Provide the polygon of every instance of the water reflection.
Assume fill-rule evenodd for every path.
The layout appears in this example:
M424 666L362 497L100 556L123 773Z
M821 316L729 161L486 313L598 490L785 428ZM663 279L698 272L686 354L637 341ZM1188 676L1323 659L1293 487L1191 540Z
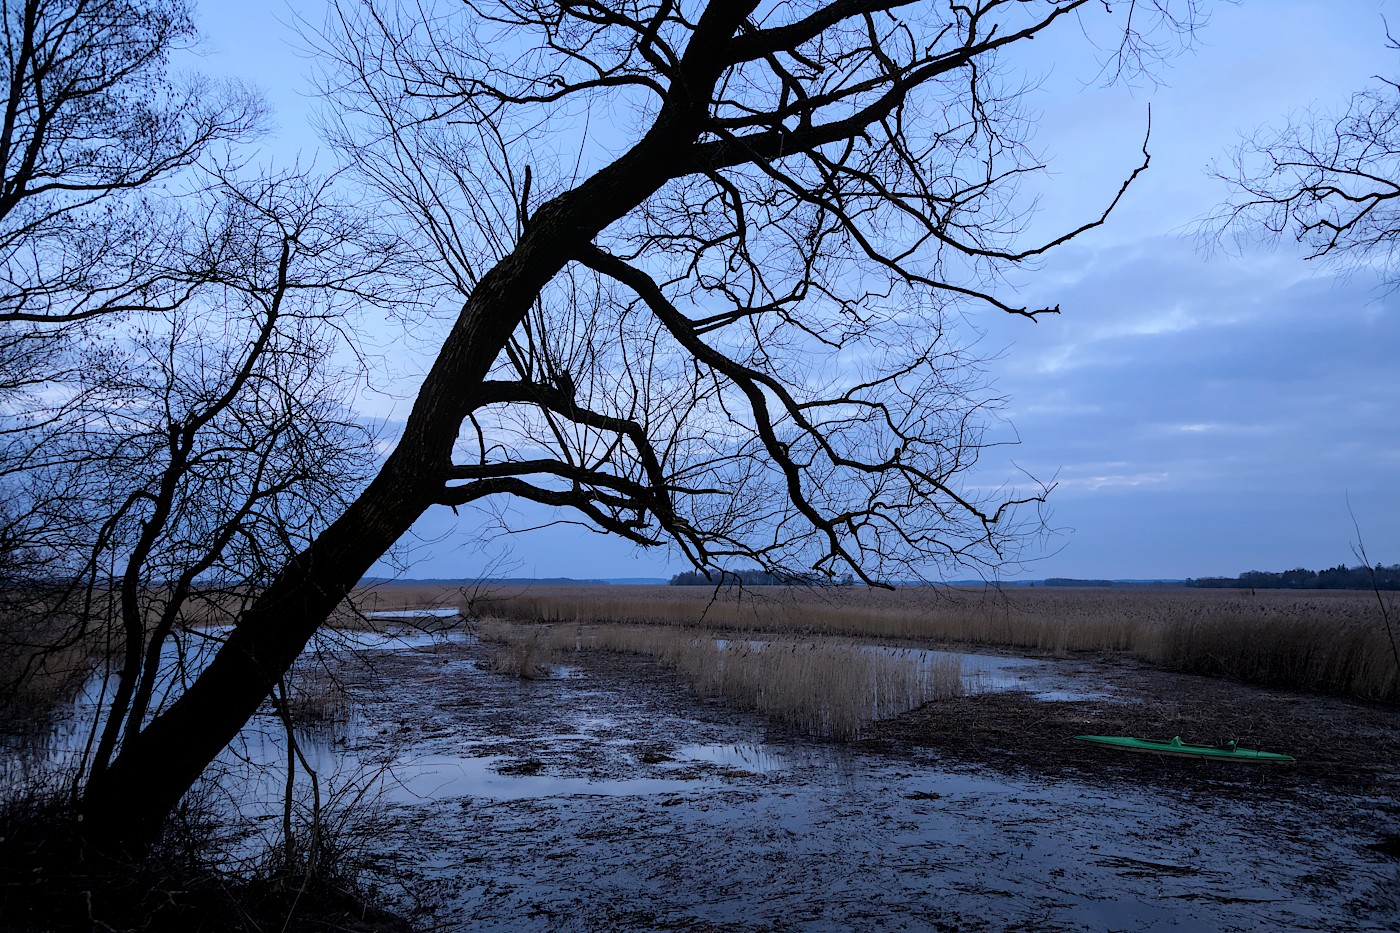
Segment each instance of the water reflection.
M26 734L5 737L6 752L0 762L0 784L7 788L32 787L37 783L67 782L82 769L85 756L95 747L102 712L117 688L117 673L100 669L85 681L74 699ZM226 803L232 814L257 819L270 807L280 807L290 754L283 724L278 716L266 710L254 717L210 767L211 780L224 788L213 797ZM231 625L181 631L164 646L150 709L157 711L181 692L210 662L231 631ZM412 630L383 632L324 629L309 642L304 652L307 657L337 653L415 650L438 645L470 642L474 637L462 630L431 632ZM342 752L358 727L352 718L350 722L298 724L294 735L303 760L320 775L333 778L362 772L365 765ZM431 611L440 618L444 611Z
M676 749L674 757L684 762L698 761L733 769L760 774L790 769L791 763L786 755L775 752L771 746L752 744L714 744L710 745L685 745Z
M478 797L496 800L519 800L541 798L585 796L641 796L687 792L716 783L702 779L635 778L623 779L563 777L546 774L502 773L501 768L511 766L512 760L504 756L466 757L455 755L431 755L397 763L383 785L383 799L392 802L410 802L455 797Z
M471 741L453 741L451 751L435 747L432 754L410 753L404 742L397 751L389 741L363 742L362 726L351 714L350 720L297 729L294 735L302 760L318 774L322 788L353 785L401 802L441 796L471 796L502 800L579 795L615 796L672 794L717 780L716 773L680 774L699 765L754 775L780 774L817 765L844 773L848 763L830 746L715 743L680 745L672 751L664 777L616 779L565 778L501 768L509 759L487 753ZM211 768L227 817L243 821L263 819L280 809L289 765L288 740L279 717L265 710L241 732ZM9 786L41 774L75 774L97 726L98 714L115 688L115 678L99 672L86 683L69 709L17 754L5 756L0 775ZM1063 688L1065 677L1056 678L1054 661L904 648L862 646L859 650L911 659L924 669L960 663L965 689L972 693L1022 689L1044 698L1077 699L1092 695ZM446 632L325 630L306 647L308 654L400 652L475 641L471 633L458 629ZM218 627L183 633L180 641L167 646L153 706L157 708L201 671L228 635L229 627ZM597 733L617 728L620 721L595 710L570 723L572 732L554 738L592 741ZM561 666L556 675L572 680L583 676L578 668ZM370 618L405 618L406 611L370 612ZM422 617L445 618L456 609L424 610ZM372 761L354 750L372 745L379 749ZM766 642L747 643L760 651ZM309 788L299 789L303 804Z

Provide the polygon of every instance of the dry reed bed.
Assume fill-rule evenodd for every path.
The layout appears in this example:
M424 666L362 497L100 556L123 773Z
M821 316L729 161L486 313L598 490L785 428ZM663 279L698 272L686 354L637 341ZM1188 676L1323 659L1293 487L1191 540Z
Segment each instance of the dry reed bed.
M1120 651L1167 669L1379 700L1400 700L1400 675L1373 593L1350 591L1259 591L1176 589L1009 588L1005 590L906 588L887 592L856 587L819 590L793 587L758 587L717 593L706 587L630 586L504 586L492 591L472 591L472 613L515 621L576 624L617 623L793 636L825 635L927 645L986 645L1050 654L1090 651ZM396 597L440 601L461 590L421 585L404 586Z
M558 652L602 650L649 656L678 671L700 695L716 697L742 708L753 709L805 734L852 740L871 722L903 713L933 700L961 694L961 665L956 659L928 662L914 652L883 652L866 646L781 638L760 642L719 638L712 634L651 625L544 625L484 619L477 624L478 636L498 645L492 669L517 676L540 676Z
M66 704L73 700L94 669L105 648L104 643L96 634L70 620L7 614L0 621L0 732L17 735L41 733Z

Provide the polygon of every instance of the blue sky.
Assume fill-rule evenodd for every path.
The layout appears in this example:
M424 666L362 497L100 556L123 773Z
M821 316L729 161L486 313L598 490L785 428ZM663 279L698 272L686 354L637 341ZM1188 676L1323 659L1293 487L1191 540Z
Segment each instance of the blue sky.
M1228 192L1205 172L1243 134L1307 108L1333 109L1379 74L1400 75L1400 54L1385 49L1383 17L1400 9L1384 0L1248 0L1216 9L1197 46L1162 72L1162 85L1104 89L1094 84L1094 65L1050 42L1037 42L1031 68L1043 81L1031 103L1042 112L1036 143L1054 169L1037 190L1042 207L1032 229L1051 230L1095 215L1137 160L1150 103L1153 165L1106 224L1013 280L1027 301L1059 303L1064 314L1037 322L976 318L998 391L1010 399L1004 414L1021 442L987 463L986 482L997 482L1013 465L1059 483L1051 499L1053 535L1026 576L1178 577L1352 562L1348 496L1373 560L1400 561L1400 378L1400 299L1382 289L1376 275L1305 263L1289 244L1227 253L1207 251L1191 232ZM400 550L396 571L415 577L469 576L485 572L578 577L664 576L684 568L671 556L567 527L501 538L490 525L443 511L426 516ZM262 90L276 111L277 135L265 145L264 159L332 164L307 126L310 64L297 54L289 7L277 0L206 1L199 12L206 43L198 68L211 74L239 76ZM406 382L365 403L375 416L401 417L414 386ZM314 0L297 8L312 23L322 15Z

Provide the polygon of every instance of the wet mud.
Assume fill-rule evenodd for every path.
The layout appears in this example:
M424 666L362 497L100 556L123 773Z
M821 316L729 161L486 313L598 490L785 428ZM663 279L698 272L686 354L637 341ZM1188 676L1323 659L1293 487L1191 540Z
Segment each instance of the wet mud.
M520 680L487 672L488 649L470 642L423 642L330 661L356 701L355 722L320 751L331 783L375 772L368 855L386 898L446 929L511 930L1400 930L1400 861L1385 846L1399 834L1400 711L1170 675L1103 658L1024 665L1022 691L1010 682L880 723L860 742L840 745L788 734L752 715L704 701L651 660L601 653L578 654L548 679ZM1299 755L1297 766L1263 767L1119 754L1072 740L1085 731L1222 740Z

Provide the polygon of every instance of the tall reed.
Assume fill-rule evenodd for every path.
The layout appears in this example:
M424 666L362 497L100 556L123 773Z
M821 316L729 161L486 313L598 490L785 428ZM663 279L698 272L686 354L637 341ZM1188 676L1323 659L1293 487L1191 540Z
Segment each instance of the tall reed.
M548 677L551 671L550 664L554 654L554 642L551 638L551 629L541 626L520 626L488 619L477 622L476 635L484 642L490 642L496 645L490 666L492 672L524 679L534 679Z

